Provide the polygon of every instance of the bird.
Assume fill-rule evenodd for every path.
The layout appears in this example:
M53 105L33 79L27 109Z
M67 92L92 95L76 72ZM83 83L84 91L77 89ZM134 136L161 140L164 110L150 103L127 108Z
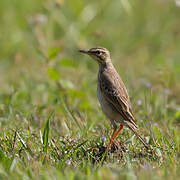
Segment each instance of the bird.
M99 64L98 79L97 88L97 95L101 108L103 112L109 120L110 120L113 127L113 132L109 143L107 147L108 150L111 149L111 146L116 138L120 132L124 127L125 126L132 130L137 137L143 144L148 150L150 146L144 141L144 140L140 135L138 131L138 126L135 121L135 117L133 112L132 107L128 93L126 88L120 76L117 72L111 60L110 53L106 48L102 47L94 47L92 48L87 50L83 49L79 50L79 52L89 55L93 59ZM118 129L118 127L119 123L120 125Z

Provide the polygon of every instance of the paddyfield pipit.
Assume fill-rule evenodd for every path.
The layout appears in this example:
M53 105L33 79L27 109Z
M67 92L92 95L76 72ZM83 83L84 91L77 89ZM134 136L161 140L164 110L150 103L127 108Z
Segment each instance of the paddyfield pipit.
M138 133L138 127L136 123L135 122L135 118L133 114L132 108L129 96L125 86L119 75L113 65L111 61L110 54L108 50L106 48L102 47L96 47L88 50L80 50L80 52L87 54L93 58L99 65L98 80L97 90L97 94L102 110L107 117L109 118L114 129L111 139L108 145L108 149L110 149L111 145L116 137L117 137L119 133L123 128L125 126L132 130L139 139L144 145L147 149L149 146ZM120 125L119 129L117 129L117 124L121 124Z

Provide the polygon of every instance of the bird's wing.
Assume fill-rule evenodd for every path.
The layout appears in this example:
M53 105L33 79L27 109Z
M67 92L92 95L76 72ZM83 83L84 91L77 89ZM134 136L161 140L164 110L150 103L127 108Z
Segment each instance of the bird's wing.
M133 114L131 105L129 97L125 86L123 82L118 74L115 70L110 70L112 71L103 71L100 75L101 77L99 78L100 88L103 93L107 101L113 105L115 109L119 112L124 119L124 120L129 122L135 126L137 129L138 127L134 121L135 121L134 115Z

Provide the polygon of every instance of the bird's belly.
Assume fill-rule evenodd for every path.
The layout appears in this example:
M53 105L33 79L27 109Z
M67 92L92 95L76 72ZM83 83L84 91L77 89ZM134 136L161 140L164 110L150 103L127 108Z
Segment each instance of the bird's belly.
M97 92L97 94L99 102L101 106L103 112L111 121L115 121L117 122L121 121L121 119L120 115L117 111L113 106L113 105L108 102L105 98L103 94L98 87Z

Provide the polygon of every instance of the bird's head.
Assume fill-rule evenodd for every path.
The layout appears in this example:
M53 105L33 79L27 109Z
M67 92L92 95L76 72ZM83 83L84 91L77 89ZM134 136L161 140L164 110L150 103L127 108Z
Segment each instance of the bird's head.
M106 48L102 47L95 47L93 48L92 48L88 50L78 50L81 52L87 54L97 61L100 65L102 64L106 64L104 63L111 61L110 58L110 54L108 50Z

